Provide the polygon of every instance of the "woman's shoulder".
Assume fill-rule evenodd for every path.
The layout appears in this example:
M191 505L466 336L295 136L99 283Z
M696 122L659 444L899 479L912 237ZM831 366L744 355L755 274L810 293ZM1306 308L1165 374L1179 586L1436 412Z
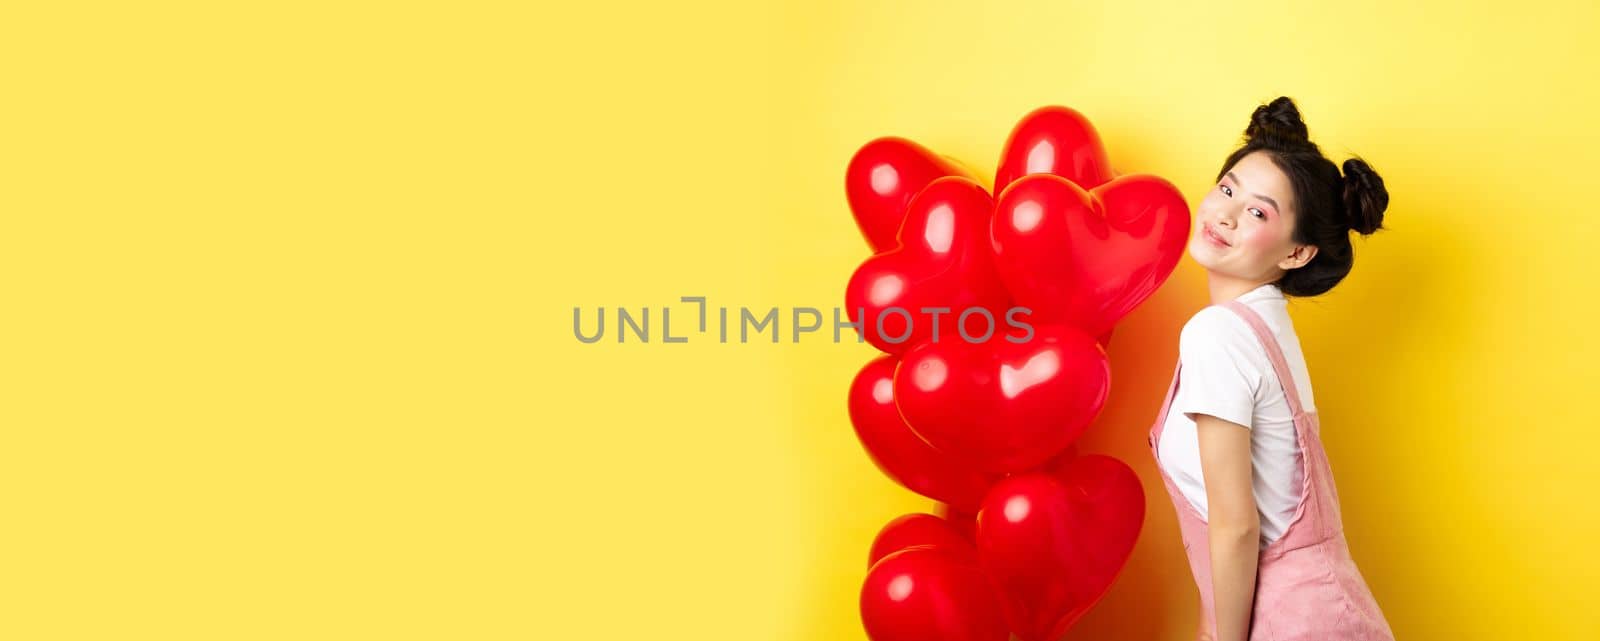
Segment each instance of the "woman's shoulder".
M1237 340L1251 337L1253 332L1248 323L1238 313L1221 305L1210 305L1196 312L1184 325L1180 334L1180 342L1191 341L1206 341Z
M1184 326L1180 334L1179 348L1180 358L1191 364L1206 362L1231 362L1237 364L1251 363L1253 368L1259 368L1261 364L1270 362L1267 353L1248 322L1236 312L1224 306L1214 305L1202 309L1195 313Z
M1213 305L1200 310L1193 315L1185 325L1180 336L1179 357L1185 371L1193 375L1190 383L1203 379L1207 381L1204 385L1211 396L1226 396L1227 392L1220 390L1248 390L1249 397L1254 398L1266 380L1271 367L1268 356L1247 321L1234 311L1224 306ZM1231 381L1238 381L1242 386L1234 388ZM1246 394L1241 391L1232 393Z

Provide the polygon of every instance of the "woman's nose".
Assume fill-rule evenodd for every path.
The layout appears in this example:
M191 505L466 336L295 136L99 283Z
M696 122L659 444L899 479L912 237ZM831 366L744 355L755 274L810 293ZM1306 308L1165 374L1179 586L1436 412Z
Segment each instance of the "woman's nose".
M1243 213L1232 208L1224 208L1219 214L1217 221L1219 225L1223 225L1231 228L1235 226L1236 218Z

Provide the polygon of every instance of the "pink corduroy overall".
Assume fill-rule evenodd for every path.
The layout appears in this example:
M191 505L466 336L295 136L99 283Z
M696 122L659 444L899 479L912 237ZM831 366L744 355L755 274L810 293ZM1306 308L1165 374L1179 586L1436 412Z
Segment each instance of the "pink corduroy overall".
M1337 491L1320 437L1317 413L1304 411L1291 374L1278 343L1262 319L1245 304L1231 300L1225 305L1245 319L1264 346L1291 408L1305 470L1302 496L1285 534L1261 550L1249 638L1254 641L1325 640L1331 641L1394 640L1392 631L1351 556L1344 535ZM1165 485L1177 512L1183 541L1202 606L1203 625L1215 636L1215 612L1207 524L1160 465L1158 446L1166 419L1179 383L1180 361L1148 441Z

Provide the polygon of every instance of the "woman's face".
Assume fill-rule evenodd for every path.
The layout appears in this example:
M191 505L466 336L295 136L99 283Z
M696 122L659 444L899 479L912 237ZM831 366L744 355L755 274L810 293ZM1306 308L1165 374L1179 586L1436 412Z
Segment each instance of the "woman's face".
M1209 272L1228 277L1256 282L1275 282L1284 271L1303 265L1315 254L1316 246L1295 244L1292 239L1295 220L1295 205L1289 179L1264 151L1255 151L1241 158L1205 196L1196 207L1192 234L1188 246L1188 253Z

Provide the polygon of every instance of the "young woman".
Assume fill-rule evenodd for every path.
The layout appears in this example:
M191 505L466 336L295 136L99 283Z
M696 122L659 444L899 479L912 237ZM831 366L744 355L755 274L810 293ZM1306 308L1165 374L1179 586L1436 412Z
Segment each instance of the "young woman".
M1253 112L1244 144L1224 161L1215 185L1197 206L1187 253L1207 270L1211 304L1194 315L1181 330L1178 368L1150 436L1151 448L1179 517L1182 536L1201 603L1199 638L1220 641L1393 639L1392 632L1352 558L1344 538L1337 493L1322 444L1308 370L1287 309L1287 297L1311 297L1328 291L1351 271L1353 260L1350 231L1366 236L1378 231L1389 199L1382 180L1362 159L1344 160L1342 171L1308 140L1307 128L1292 100L1282 96Z

